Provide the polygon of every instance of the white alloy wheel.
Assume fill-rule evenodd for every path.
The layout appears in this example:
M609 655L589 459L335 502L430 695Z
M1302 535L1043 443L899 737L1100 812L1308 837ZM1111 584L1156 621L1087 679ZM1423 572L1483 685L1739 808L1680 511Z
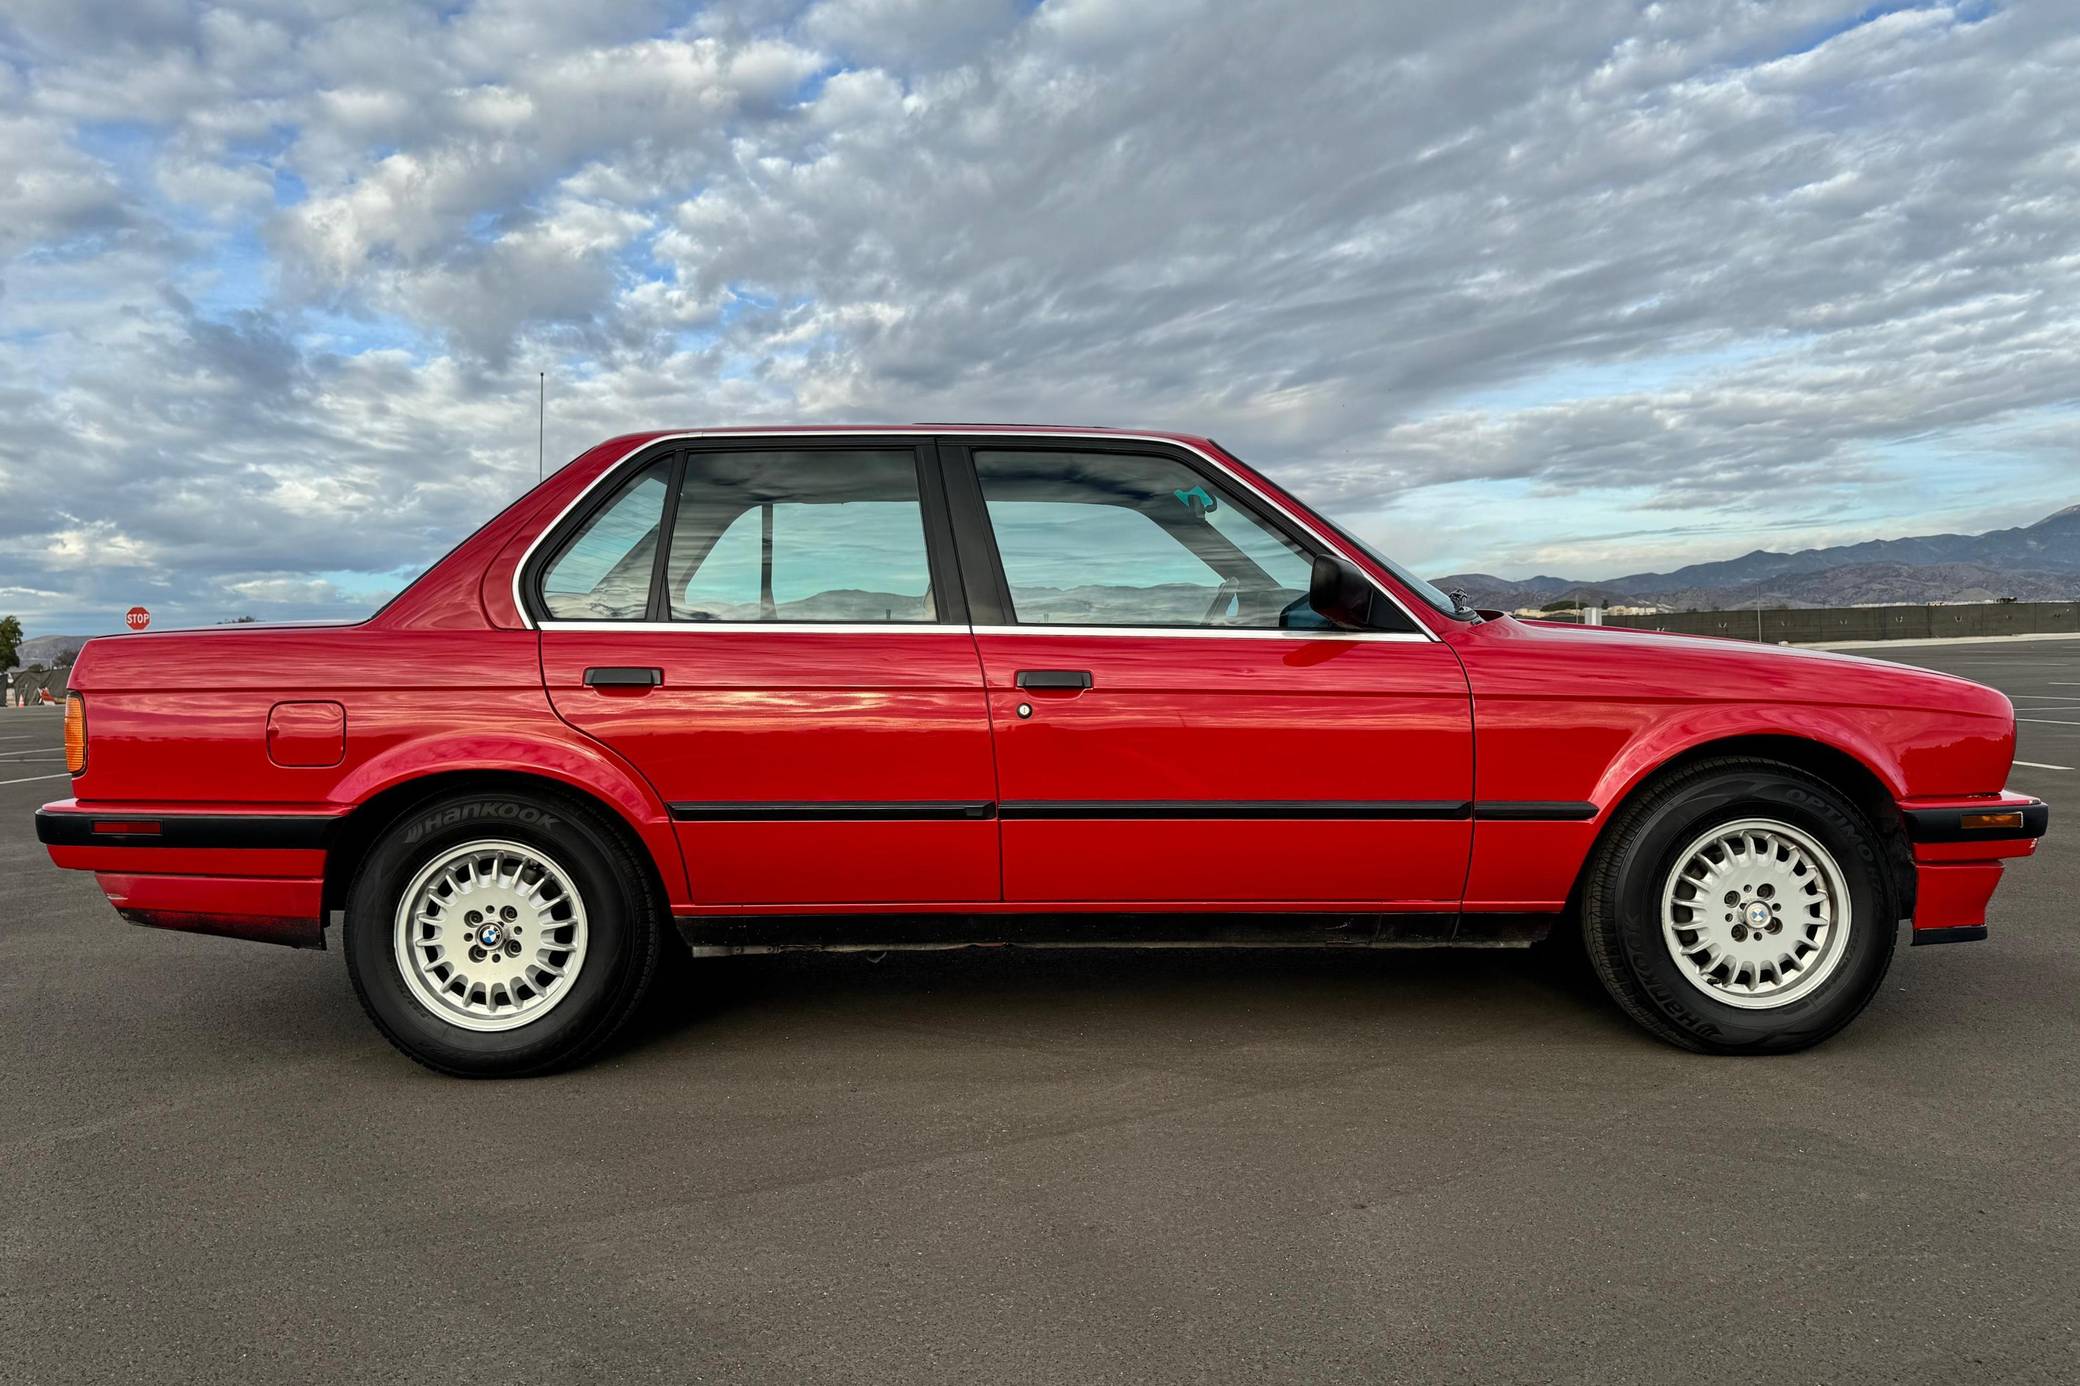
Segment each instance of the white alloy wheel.
M588 930L584 904L569 874L541 850L510 841L484 840L462 844L437 855L416 873L398 901L393 928L395 961L413 997L438 1019L463 1029L483 1032L508 1031L540 1019L568 996L585 960Z
M1831 854L1808 834L1779 820L1752 818L1717 826L1697 837L1678 854L1661 896L1661 931L1667 947L1685 981L1717 1002L1746 1009L1768 1009L1791 1004L1820 987L1844 959L1852 923L1852 905L1843 872Z

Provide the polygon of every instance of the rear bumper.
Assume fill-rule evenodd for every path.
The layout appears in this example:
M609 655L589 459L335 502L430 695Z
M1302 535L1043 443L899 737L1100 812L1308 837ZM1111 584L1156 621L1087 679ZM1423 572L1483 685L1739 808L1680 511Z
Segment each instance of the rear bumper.
M120 915L132 924L320 949L324 948L322 902L324 878L263 878L99 872L96 879Z
M280 943L294 947L323 948L325 842L336 819L330 814L159 811L126 806L118 812L83 809L75 800L46 805L35 815L38 835L56 866L91 871L122 918L144 926Z
M2043 801L2006 791L1998 795L1963 799L1917 800L1900 805L1916 874L1916 901L1910 940L1914 945L1972 941L1986 938L1986 907L2000 879L2005 860L2032 854L2048 828L2049 808Z

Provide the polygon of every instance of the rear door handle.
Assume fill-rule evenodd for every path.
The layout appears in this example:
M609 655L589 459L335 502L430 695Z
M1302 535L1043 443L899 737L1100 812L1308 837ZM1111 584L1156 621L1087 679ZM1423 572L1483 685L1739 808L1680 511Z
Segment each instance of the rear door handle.
M1021 670L1015 674L1016 687L1028 690L1085 690L1094 686L1091 672L1080 670Z
M594 667L584 670L583 680L586 685L595 688L650 688L663 685L662 669L655 668L627 667Z

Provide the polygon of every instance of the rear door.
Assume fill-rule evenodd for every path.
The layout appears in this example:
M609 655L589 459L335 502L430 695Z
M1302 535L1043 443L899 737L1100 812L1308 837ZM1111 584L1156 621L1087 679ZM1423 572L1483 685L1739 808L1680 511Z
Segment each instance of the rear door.
M1327 544L1197 453L1169 445L968 438L944 439L948 485L994 725L1006 901L1453 911L1461 898L1470 845L1473 745L1468 685L1455 655L1397 607L1389 628L1359 633L1328 628L1306 605L1311 558Z
M627 756L671 806L698 904L778 907L996 901L999 897L994 778L984 687L956 573L939 474L916 438L711 440L667 446L623 466L536 551L521 579L541 631L543 676L559 715Z

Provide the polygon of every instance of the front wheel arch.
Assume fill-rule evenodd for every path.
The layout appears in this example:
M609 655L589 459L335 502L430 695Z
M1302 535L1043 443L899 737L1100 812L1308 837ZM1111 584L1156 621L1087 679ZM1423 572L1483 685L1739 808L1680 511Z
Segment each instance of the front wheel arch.
M1754 734L1720 738L1690 746L1633 780L1605 810L1602 825L1584 856L1568 901L1568 919L1580 919L1581 897L1589 866L1598 860L1612 830L1629 805L1693 765L1706 760L1730 758L1783 764L1812 776L1843 795L1859 808L1878 832L1904 918L1914 914L1917 878L1904 822L1891 789L1876 771L1856 756L1827 743L1792 734Z
M1752 756L1719 757L1691 761L1670 777L1657 777L1643 795L1615 811L1613 828L1584 866L1579 934L1587 960L1612 999L1644 1029L1679 1046L1708 1053L1781 1053L1814 1045L1846 1026L1876 996L1895 949L1901 911L1887 870L1882 834L1837 787L1782 761ZM1652 903L1683 854L1670 849L1701 824L1709 831L1758 814L1786 833L1809 832L1808 846L1829 857L1842 882L1841 897L1854 902L1851 918L1867 920L1846 937L1847 952L1839 970L1822 973L1819 988L1750 1009L1712 999L1712 992L1681 978L1683 962L1660 936L1666 906Z

